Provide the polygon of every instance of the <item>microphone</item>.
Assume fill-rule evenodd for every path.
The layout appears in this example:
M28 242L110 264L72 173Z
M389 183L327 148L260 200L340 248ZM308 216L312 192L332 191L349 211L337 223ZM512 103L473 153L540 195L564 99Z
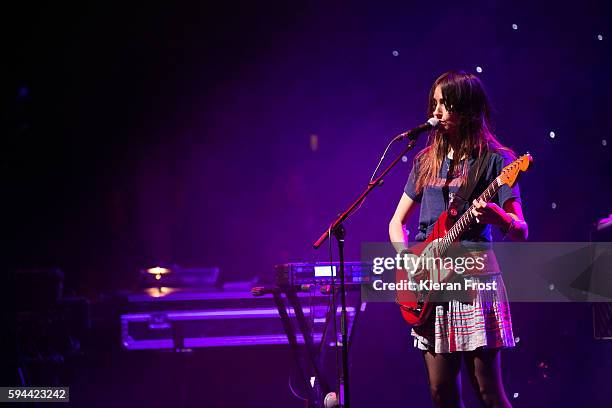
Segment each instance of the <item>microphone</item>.
M425 131L435 128L439 125L440 120L434 117L432 117L425 123L401 134L397 136L396 140L402 140L408 138L412 140L419 134Z

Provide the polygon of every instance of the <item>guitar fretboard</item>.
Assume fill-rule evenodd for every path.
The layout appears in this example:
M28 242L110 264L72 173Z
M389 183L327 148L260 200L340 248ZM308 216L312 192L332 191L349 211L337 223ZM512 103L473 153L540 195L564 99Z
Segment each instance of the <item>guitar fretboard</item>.
M467 229L475 218L472 212L474 205L472 204L450 229L441 241L440 248L441 253L446 253L451 244L457 240ZM502 184L497 177L478 198L478 200L482 200L488 203L495 195Z

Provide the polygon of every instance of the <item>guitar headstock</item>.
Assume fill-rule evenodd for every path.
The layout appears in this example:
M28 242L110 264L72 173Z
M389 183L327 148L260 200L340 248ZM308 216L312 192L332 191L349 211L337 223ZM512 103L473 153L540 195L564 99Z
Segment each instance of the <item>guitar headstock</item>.
M521 156L508 165L503 169L498 177L502 184L506 184L511 188L514 184L520 172L527 171L533 159L531 155L528 153Z

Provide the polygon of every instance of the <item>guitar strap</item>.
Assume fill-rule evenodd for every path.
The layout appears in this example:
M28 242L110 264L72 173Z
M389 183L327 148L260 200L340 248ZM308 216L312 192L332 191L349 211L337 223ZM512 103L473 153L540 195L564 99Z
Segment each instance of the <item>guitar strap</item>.
M467 180L453 196L449 203L448 213L451 217L455 218L461 215L466 208L466 205L472 197L474 190L480 179L487 171L489 166L491 154L490 150L487 149L485 153L478 158L472 165L469 170Z

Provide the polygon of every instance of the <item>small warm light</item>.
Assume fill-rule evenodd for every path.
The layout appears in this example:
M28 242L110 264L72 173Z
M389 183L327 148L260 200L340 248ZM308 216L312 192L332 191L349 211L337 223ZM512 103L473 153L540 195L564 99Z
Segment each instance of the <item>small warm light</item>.
M158 275L167 274L171 272L170 269L162 267L157 266L157 267L148 268L146 271L148 273Z
M161 279L161 275L160 274L156 274L155 277L156 280L160 280Z
M146 293L151 296L157 298L165 296L172 293L176 291L176 289L174 289L166 287L160 287L156 288L148 288L146 289Z

